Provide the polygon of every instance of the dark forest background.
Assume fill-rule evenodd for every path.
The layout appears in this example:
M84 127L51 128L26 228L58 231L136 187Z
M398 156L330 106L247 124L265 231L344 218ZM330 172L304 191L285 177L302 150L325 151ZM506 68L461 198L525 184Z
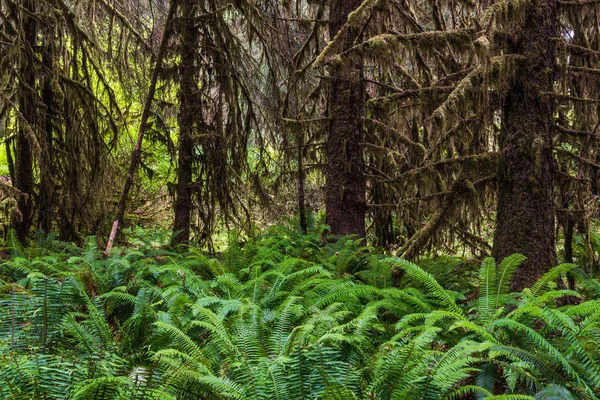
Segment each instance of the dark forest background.
M216 236L234 228L249 238L266 226L293 217L305 232L312 214L323 211L332 235L356 234L369 243L410 260L434 252L503 258L516 252L527 256L518 282L526 286L559 261L572 262L574 237L584 244L588 268L596 268L598 169L599 42L598 6L596 1L334 1L203 1L21 0L0 2L0 136L3 142L1 188L4 234L12 227L23 245L36 230L58 234L60 239L81 244L85 235L94 235L110 248L127 225L173 230L171 245L194 243L214 251Z

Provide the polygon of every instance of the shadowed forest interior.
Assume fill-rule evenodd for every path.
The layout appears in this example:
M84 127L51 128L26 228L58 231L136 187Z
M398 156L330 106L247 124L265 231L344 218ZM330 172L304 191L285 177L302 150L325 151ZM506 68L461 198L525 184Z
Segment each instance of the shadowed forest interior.
M600 0L0 0L0 395L8 399L595 399L600 395Z

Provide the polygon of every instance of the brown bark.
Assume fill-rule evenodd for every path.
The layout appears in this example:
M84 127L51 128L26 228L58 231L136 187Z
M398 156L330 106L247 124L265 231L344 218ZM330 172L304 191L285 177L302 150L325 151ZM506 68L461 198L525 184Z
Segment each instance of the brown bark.
M44 48L42 61L46 71L51 71L46 73L42 90L42 100L45 106L44 119L44 128L42 132L41 139L42 153L41 157L43 165L40 166L40 184L38 214L38 227L42 230L47 233L51 231L54 217L54 185L51 172L53 152L53 115L55 111L55 105L54 94L51 82L51 75L53 59L52 48L48 42Z
M114 244L119 227L123 224L128 195L133 183L133 180L141 159L141 147L151 113L151 107L153 100L161 64L166 52L168 40L171 32L171 25L178 0L171 0L163 34L147 97L145 103L137 139L135 147L132 153L130 164L126 177L124 187L119 200L116 215L105 251L107 255Z
M19 121L19 127L16 140L15 159L16 168L15 175L15 187L25 195L18 197L19 216L13 222L17 238L24 245L31 225L33 210L32 202L34 177L33 176L33 154L28 131L30 132L35 129L35 68L34 51L37 39L37 25L34 17L35 13L35 0L26 0L23 4L24 10L22 30L24 34L25 46L20 73L21 79L19 93L19 110L24 120Z
M365 238L366 182L363 172L363 159L360 144L363 132L364 105L365 105L362 61L358 55L351 56L344 56L341 61L332 66L331 75L331 92L329 100L329 109L330 123L327 147L328 162L326 172L326 186L325 201L327 214L326 221L331 228L331 233L336 235L355 234ZM330 38L334 37L347 21L349 14L360 6L362 0L332 0L330 11ZM350 48L359 31L360 27L350 27L346 31L343 40L343 50Z
M193 0L182 0L182 8L181 31L182 35L181 50L180 83L179 95L180 99L178 159L176 197L175 202L174 235L171 242L172 246L189 242L190 234L190 219L192 207L192 180L194 143L193 136L195 96L196 86L194 79L195 69L196 38L193 14Z
M305 202L305 182L304 159L303 161L304 153L304 131L299 128L297 138L298 136L298 152L297 156L298 160L298 198L297 196L298 204L299 215L300 229L302 234L306 234L307 232L306 207Z
M517 54L524 56L524 60L506 97L503 112L503 130L500 136L501 156L498 178L498 200L496 230L494 238L493 255L498 261L515 252L527 256L527 260L516 271L511 286L513 290L520 290L533 284L544 273L556 264L554 207L553 200L553 179L554 163L552 149L553 106L551 97L546 94L553 91L553 84L556 62L552 39L557 37L557 0L533 0L528 8L526 20L514 49Z

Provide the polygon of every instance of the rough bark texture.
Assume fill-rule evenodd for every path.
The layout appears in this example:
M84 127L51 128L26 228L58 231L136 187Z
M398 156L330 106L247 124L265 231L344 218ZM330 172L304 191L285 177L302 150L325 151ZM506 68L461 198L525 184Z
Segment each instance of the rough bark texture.
M43 165L40 166L40 184L38 205L38 227L42 230L47 233L51 231L54 217L54 206L55 202L54 195L55 189L51 171L54 150L52 141L53 133L55 106L54 93L52 88L50 72L45 74L42 92L42 100L45 106L44 119L44 127L40 137L40 142L42 149L42 159ZM53 57L51 44L46 44L44 47L42 60L45 70L52 71Z
M498 201L496 229L494 239L493 255L498 261L513 253L522 253L528 258L517 270L512 283L512 289L519 290L532 284L544 273L556 264L554 204L552 199L554 163L552 149L552 120L553 112L552 97L547 95L553 91L553 79L556 68L556 63L552 39L557 37L557 0L533 0L530 5L523 29L520 33L515 52L525 57L524 61L506 98L503 113L503 130L500 137L501 155L498 178Z
M306 235L307 231L306 209L305 202L305 182L304 159L303 155L304 151L304 131L300 130L299 129L298 136L298 202L299 218L301 233Z
M28 0L23 3L26 12L23 18L22 27L26 48L20 72L21 78L19 94L19 111L24 120L19 121L19 128L16 140L15 161L16 166L15 187L25 195L18 197L19 216L12 222L18 239L24 245L32 222L32 214L33 180L33 154L29 136L35 128L35 76L34 51L37 38L37 28L35 18L35 0Z
M178 157L177 184L175 205L174 234L171 245L176 245L188 242L190 235L190 218L192 207L192 177L194 142L193 137L194 106L195 101L194 96L196 86L194 81L196 42L193 14L193 0L182 0L182 22L181 29L182 35L180 77L180 90L179 94L180 100Z
M363 129L364 105L364 87L362 65L362 61L356 56L352 58L345 57L331 68L331 94L329 100L330 127L328 141L328 160L326 178L326 222L331 228L331 233L339 235L350 234L365 236L366 190L366 182L363 172L363 159L360 145ZM362 0L332 0L330 11L330 37L334 37L346 22L349 14L361 5ZM351 46L358 33L359 27L347 29L343 43L345 50Z

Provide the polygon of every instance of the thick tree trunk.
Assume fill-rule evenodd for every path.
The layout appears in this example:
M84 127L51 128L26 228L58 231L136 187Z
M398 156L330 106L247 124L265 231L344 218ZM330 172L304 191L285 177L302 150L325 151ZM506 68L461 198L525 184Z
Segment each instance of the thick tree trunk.
M33 209L33 186L34 182L33 171L33 154L29 136L35 129L36 124L35 117L35 66L33 53L35 49L37 37L37 28L35 19L31 16L35 15L35 0L26 0L23 5L25 10L22 27L25 37L25 41L27 48L24 52L20 73L21 79L19 93L19 111L24 120L20 120L16 142L15 159L16 157L15 187L25 195L18 198L19 215L13 222L17 237L24 245L31 225Z
M193 137L195 92L196 86L194 80L195 70L196 36L194 27L193 8L193 0L182 0L182 23L181 28L182 36L181 51L180 84L179 94L180 100L178 157L177 184L175 205L174 234L172 241L172 246L188 242L190 237L190 218L192 207L192 178L194 143Z
M330 127L327 147L328 159L326 175L326 222L331 228L331 233L338 235L355 234L361 237L365 237L366 189L366 182L363 172L363 159L360 145L363 131L364 103L364 89L362 61L356 54L351 57L343 57L340 63L333 66L331 73L331 94L329 100ZM346 22L349 14L360 6L362 0L332 0L330 11L330 37L334 37ZM350 27L343 40L344 49L351 47L360 27Z
M45 106L44 121L44 127L40 142L42 149L42 164L40 167L40 178L38 222L38 227L42 230L47 233L51 231L54 217L54 194L55 190L52 175L53 141L53 117L55 110L54 92L52 88L51 79L51 72L48 72L44 78L44 82L42 92L42 100ZM51 44L47 43L44 49L42 60L46 71L53 71L53 50Z
M532 284L544 273L556 264L554 207L553 200L553 176L554 164L552 146L553 107L552 103L553 81L556 66L553 39L557 37L557 0L533 0L530 5L524 26L517 44L515 53L525 57L505 100L503 120L503 130L500 137L502 155L499 168L498 183L499 187L496 229L494 239L493 255L498 260L516 252L527 256L527 260L517 270L512 283L512 289L519 290Z

